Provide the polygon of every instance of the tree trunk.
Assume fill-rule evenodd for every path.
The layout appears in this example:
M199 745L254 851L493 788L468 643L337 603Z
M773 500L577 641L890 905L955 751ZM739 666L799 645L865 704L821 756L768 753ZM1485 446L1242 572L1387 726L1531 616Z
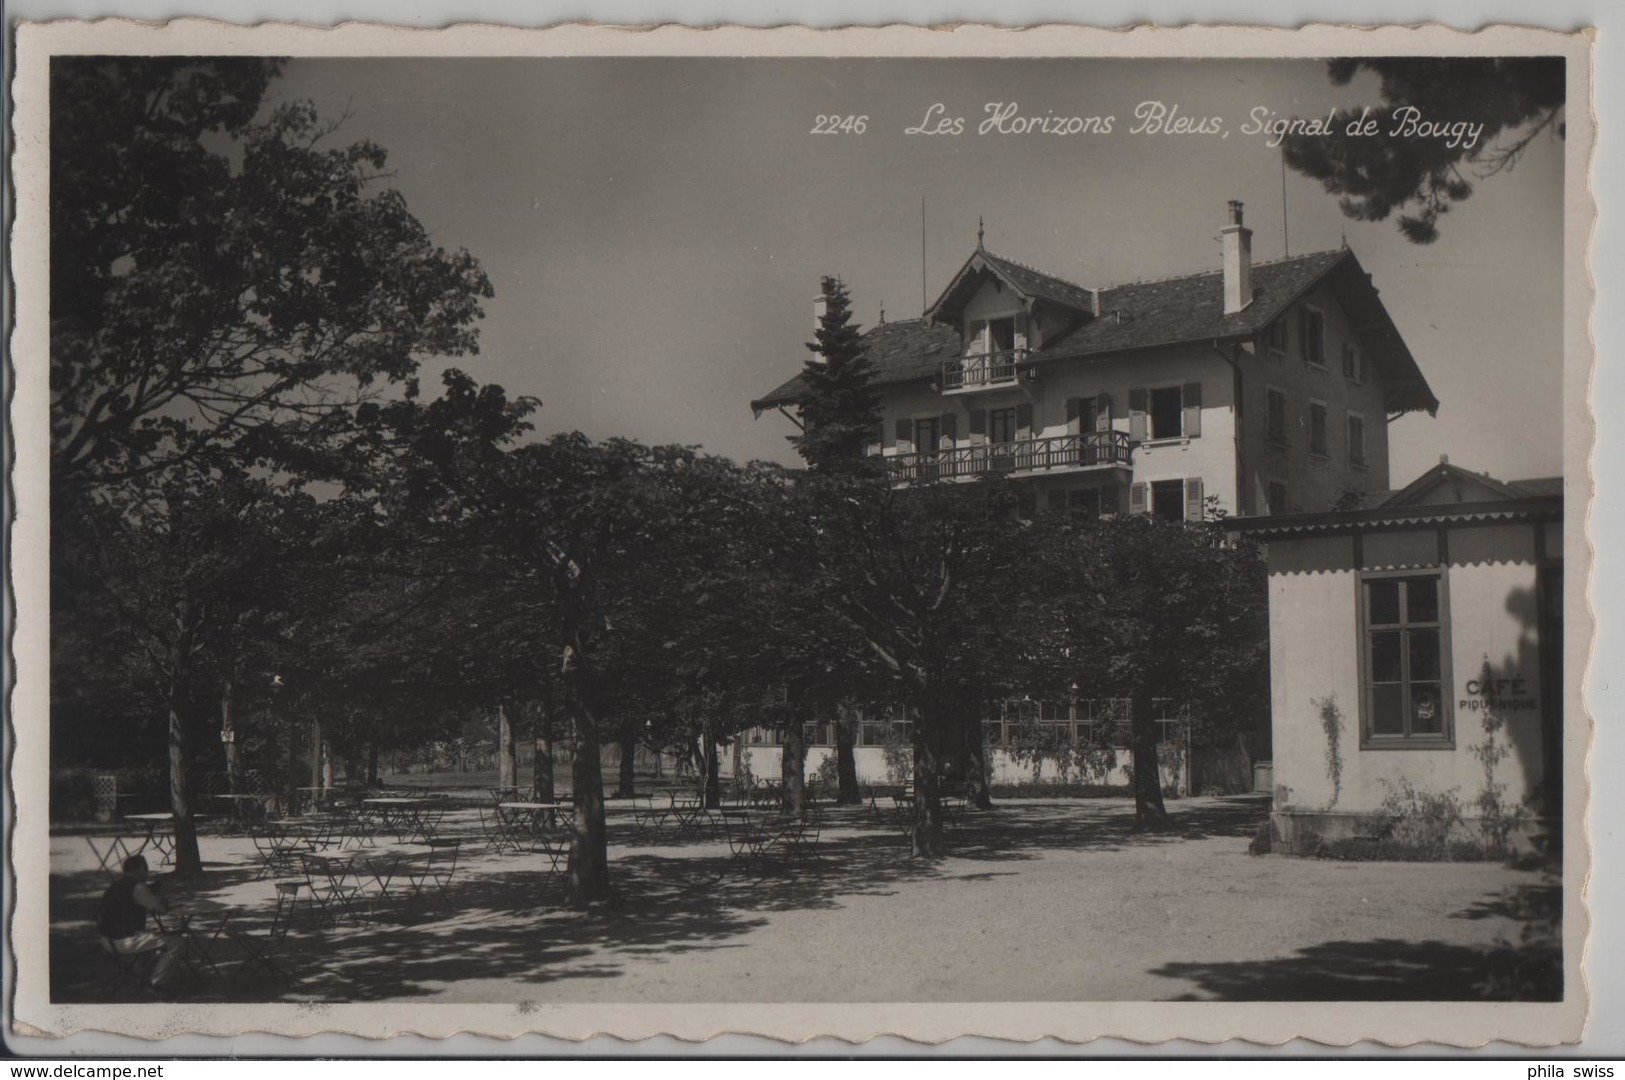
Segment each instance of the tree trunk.
M983 724L983 712L981 702L977 701L967 717L964 731L966 764L965 779L969 804L986 811L992 808L988 764Z
M946 724L946 705L932 697L923 702L919 719L913 731L915 816L910 831L911 855L918 857L935 857L943 854L940 797L938 778L941 766L938 734Z
M533 794L537 802L555 802L554 771L555 767L553 747L550 731L535 738L533 762Z
M309 728L309 780L308 787L312 789L320 789L322 784L322 734L320 721L312 718ZM316 805L320 790L308 792L312 807Z
M170 804L173 817L174 847L174 872L177 877L193 878L201 875L202 869L192 805L190 769L193 751L186 716L190 684L192 653L201 618L191 601L181 601L176 607L176 636L172 647L168 700L168 733Z
M498 786L504 788L517 788L517 756L511 719L505 703L498 703L496 707L496 719L498 738Z
M370 743L368 749L365 783L370 788L379 786L380 772L379 750L376 743Z
M863 802L855 763L856 725L852 710L848 707L842 706L835 726L838 788L837 802L842 805L856 805Z
M618 798L631 798L635 796L635 758L637 747L637 723L629 718L623 722L619 730L620 757L617 789L613 797Z
M1132 698L1133 783L1137 828L1153 831L1166 831L1171 823L1162 798L1160 772L1157 751L1157 726L1152 716L1153 708L1150 693L1138 692Z
M805 799L806 720L804 707L798 704L784 730L784 738L781 755L782 809L784 813L798 817L803 813Z
M719 747L712 733L711 723L708 719L703 725L701 740L702 751L701 764L701 781L704 794L704 804L709 809L720 809L722 801L721 796Z
M228 787L228 791L233 794L240 794L242 785L241 760L236 738L235 718L233 706L234 686L232 679L228 678L224 681L221 693L221 734L225 757Z
M574 823L575 834L569 865L569 888L574 903L583 906L607 899L611 893L607 863L607 836L602 779L601 751L596 716L590 692L591 685L585 657L580 647L580 635L573 626L566 638L563 675L565 706L574 738L572 768Z

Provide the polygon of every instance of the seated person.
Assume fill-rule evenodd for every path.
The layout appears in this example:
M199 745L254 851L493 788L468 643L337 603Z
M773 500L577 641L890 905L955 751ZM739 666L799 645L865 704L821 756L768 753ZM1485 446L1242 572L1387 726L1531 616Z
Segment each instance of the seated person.
M168 904L155 890L155 884L149 884L149 868L144 856L134 855L123 861L121 877L108 887L101 899L97 922L98 929L115 952L125 956L159 951L148 985L155 989L163 989L179 960L184 941L181 936L147 928L149 912L161 914L168 910Z

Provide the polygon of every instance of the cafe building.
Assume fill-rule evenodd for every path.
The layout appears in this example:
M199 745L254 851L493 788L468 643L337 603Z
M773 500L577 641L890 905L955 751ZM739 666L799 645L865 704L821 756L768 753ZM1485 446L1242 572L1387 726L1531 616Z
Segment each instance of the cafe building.
M1505 482L1442 461L1410 485L1361 509L1231 520L1229 529L1264 543L1268 565L1271 646L1273 849L1299 853L1321 842L1381 834L1386 809L1439 795L1462 810L1458 833L1466 840L1483 834L1485 806L1500 806L1521 821L1514 838L1524 842L1552 830L1561 811L1563 500L1561 479Z

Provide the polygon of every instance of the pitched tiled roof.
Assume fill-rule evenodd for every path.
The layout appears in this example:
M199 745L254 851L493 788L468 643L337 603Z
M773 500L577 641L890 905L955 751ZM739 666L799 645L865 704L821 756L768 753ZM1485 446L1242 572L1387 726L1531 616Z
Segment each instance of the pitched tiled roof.
M1325 251L1283 260L1253 264L1254 303L1235 315L1224 315L1222 271L1217 270L1187 276L1127 284L1100 290L1100 317L1085 323L1058 340L1047 343L1037 359L1132 350L1160 345L1258 335L1289 304L1309 289L1350 253L1346 251Z
M1525 497L1539 497L1553 495L1562 495L1564 491L1564 479L1560 477L1548 477L1511 481L1507 482L1509 486Z
M1378 344L1389 408L1395 411L1435 410L1438 404L1353 253L1343 248L1252 265L1254 300L1245 310L1227 316L1223 310L1223 276L1220 270L1099 289L1099 317L1088 318L1029 357L1027 364L1110 356L1149 348L1194 342L1229 341L1256 337L1293 302L1323 281L1338 287L1353 318ZM877 385L892 385L935 377L941 362L961 349L957 331L942 324L911 320L880 325L864 335ZM1088 290L979 249L967 266L980 257L1023 292L1084 312L1092 310L1096 300ZM798 375L751 405L757 411L795 403L802 388ZM965 275L964 270L935 307L942 308Z
M897 384L934 377L940 369L941 362L959 353L961 348L960 336L954 328L941 324L929 324L923 318L883 323L864 333L862 339L874 373L873 382L877 385ZM756 412L796 403L806 387L799 372L763 398L751 403Z
M1093 307L1093 296L1091 290L1037 270L1024 264L988 252L984 249L980 254L1025 295L1050 301L1083 312L1090 312Z

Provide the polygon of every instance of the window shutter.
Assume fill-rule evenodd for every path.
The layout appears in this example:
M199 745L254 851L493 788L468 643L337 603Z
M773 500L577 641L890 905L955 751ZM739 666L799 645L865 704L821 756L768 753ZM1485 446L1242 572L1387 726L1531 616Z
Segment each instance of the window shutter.
M1182 391L1183 419L1183 433L1185 437L1196 437L1201 435L1201 382L1191 382L1183 384Z
M1298 310L1300 356L1306 364L1311 361L1310 330L1310 313L1307 307L1303 307Z
M968 434L973 437L981 436L985 441L987 431L987 410L974 409L969 411L968 422Z
M957 413L944 413L941 418L940 426L941 436L951 444L957 441Z
M911 443L911 422L905 418L898 418L895 423L895 442L899 452L907 452L907 448Z
M1142 441L1146 439L1148 426L1147 421L1148 391L1142 388L1129 391L1130 436L1133 440Z
M1145 514L1147 510L1147 485L1143 482L1136 482L1130 485L1129 514Z
M1109 432L1111 428L1111 400L1109 394L1103 393L1096 396L1095 400L1096 414L1096 430L1100 432Z
M1066 399L1066 420L1068 433L1081 433L1080 424L1080 419L1082 411L1082 398L1070 397Z
M870 443L879 448L883 448L885 444L885 437L886 431L884 423L882 422L875 426L870 439Z
M1029 403L1021 403L1016 406L1016 414L1017 438L1022 439L1032 438L1033 406Z
M1185 521L1198 522L1203 521L1205 514L1203 482L1201 478L1188 478L1185 483L1186 502L1185 513Z

